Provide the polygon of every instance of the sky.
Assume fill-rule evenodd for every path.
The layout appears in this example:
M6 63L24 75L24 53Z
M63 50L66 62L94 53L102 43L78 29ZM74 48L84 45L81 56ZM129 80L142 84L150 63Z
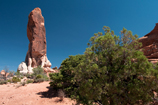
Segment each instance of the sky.
M71 55L83 54L86 48L90 38L97 32L103 32L102 27L104 26L108 26L114 31L116 35L120 35L120 32L124 26L127 30L131 30L135 34L139 35L140 38L145 35L151 31L155 26L158 21L158 0L97 0L0 0L0 71L6 67L12 70L16 71L20 63L25 60L25 57L28 49L29 41L27 37L27 28L28 16L31 11L37 7L41 8L43 16L45 20L46 35L47 47L47 56L52 64L52 68L56 66L59 67L63 60L67 58Z

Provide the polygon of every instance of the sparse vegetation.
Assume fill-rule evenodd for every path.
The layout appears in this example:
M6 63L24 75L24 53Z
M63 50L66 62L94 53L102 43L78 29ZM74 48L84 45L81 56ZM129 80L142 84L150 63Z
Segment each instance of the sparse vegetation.
M32 83L35 81L33 80L27 80L26 82L27 84Z
M33 73L31 74L22 74L18 71L15 73L17 77L22 79L26 76L28 78L29 78L26 83L39 83L45 81L49 81L49 79L45 73L44 72L42 67L41 66L37 66L39 67L33 69ZM30 79L32 80L29 80Z
M35 83L39 83L44 82L44 78L37 78L39 79L35 79L34 82Z
M17 77L13 77L12 80L13 83L16 83L22 81Z
M39 67L33 69L33 74L31 74L36 76L40 74L44 74L43 68L41 66L37 66Z
M7 81L5 80L0 80L0 85L7 84Z
M36 77L36 79L43 78L41 74L38 74Z
M13 81L10 79L6 81L9 82L11 83Z
M45 73L44 74L43 68L40 67L42 66L38 66L38 67L33 69L33 74L31 74L31 76L34 80L34 83L39 83L44 81L48 81L49 79Z

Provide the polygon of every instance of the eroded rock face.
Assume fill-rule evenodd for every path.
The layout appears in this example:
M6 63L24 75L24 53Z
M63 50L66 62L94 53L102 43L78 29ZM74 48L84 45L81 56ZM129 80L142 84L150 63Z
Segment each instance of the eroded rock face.
M148 59L150 61L153 63L157 63L158 61L158 23L156 23L156 25L154 29L149 33L143 37L140 38L139 41L142 42L142 48L141 49L144 53L144 54Z
M29 19L28 18L27 31L27 36L29 40L30 44L29 42L29 47L25 60L26 66L27 64L27 69L28 73L32 73L32 69L40 65L42 66L40 67L43 67L45 72L50 72L54 71L50 68L51 66L51 64L46 55L46 35L44 23L44 19L42 15L41 10L40 8L35 8L35 9L31 11L28 17Z

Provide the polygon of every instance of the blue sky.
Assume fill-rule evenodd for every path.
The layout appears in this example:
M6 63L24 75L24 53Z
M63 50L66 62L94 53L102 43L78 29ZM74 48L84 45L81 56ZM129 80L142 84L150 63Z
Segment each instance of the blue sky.
M45 21L46 34L47 46L47 56L51 63L52 63L52 67L59 67L62 61L70 55L83 54L87 46L87 44L90 38L94 33L101 32L103 26L108 26L115 31L115 34L119 35L120 31L123 27L133 32L133 34L138 34L140 38L150 32L158 21L158 1L154 0L148 1L150 0L44 0L0 0L0 61L0 71L6 66L11 70L16 71L18 66L21 62L25 60L26 52L27 54L28 46L29 42L27 36L27 29L28 15L33 9L37 7L41 8Z

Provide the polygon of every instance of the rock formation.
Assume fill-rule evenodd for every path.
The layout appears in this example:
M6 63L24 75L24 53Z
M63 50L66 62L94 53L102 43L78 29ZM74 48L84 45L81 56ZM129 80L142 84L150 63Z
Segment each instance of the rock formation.
M29 19L28 18L27 31L27 37L28 37L30 44L29 42L29 47L25 60L25 62L23 62L19 65L18 70L23 73L26 73L25 64L27 67L27 73L31 73L33 72L32 69L40 65L41 65L42 68L43 66L44 71L47 72L52 72L54 71L50 68L51 66L51 64L46 55L46 35L44 23L44 19L42 15L41 10L40 8L35 8L35 9L31 11L28 17Z
M6 77L7 78L8 75L10 74L4 70L3 70L0 72L0 75L2 75L2 77ZM0 77L1 77L1 76Z
M143 51L145 56L147 57L150 62L154 63L158 62L158 23L156 23L156 25L154 29L149 33L145 35L145 36L140 38L139 41L140 42L142 42L142 46L141 50Z
M26 74L28 71L27 66L25 62L20 62L22 63L18 66L18 70L21 72L19 73L23 73Z

